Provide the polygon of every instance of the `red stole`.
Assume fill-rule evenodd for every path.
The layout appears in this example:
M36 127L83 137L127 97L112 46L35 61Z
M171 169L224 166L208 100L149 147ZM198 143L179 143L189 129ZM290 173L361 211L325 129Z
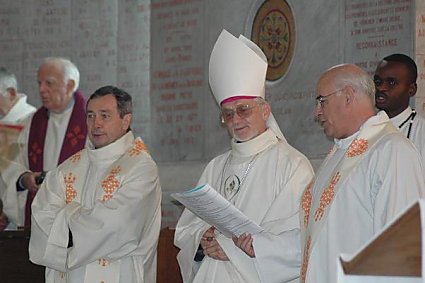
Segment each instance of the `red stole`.
M74 104L60 153L58 164L59 165L68 158L80 150L84 148L87 134L87 129L85 115L86 100L80 91L77 90L74 94ZM29 135L28 146L28 151L29 169L33 172L39 172L43 171L43 154L48 122L48 111L46 107L42 107L37 110L32 119ZM28 191L28 193L25 210L25 227L30 226L31 216L31 204L36 192Z

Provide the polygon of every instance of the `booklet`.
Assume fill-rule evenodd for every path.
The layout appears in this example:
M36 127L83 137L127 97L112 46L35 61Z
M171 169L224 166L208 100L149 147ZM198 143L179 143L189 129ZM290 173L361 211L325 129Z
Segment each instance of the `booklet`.
M244 233L257 234L263 231L261 227L255 223L221 195L213 188L208 183L190 190L179 193L174 193L170 195L177 200L196 215L225 235L227 237L231 238L232 235L240 236Z

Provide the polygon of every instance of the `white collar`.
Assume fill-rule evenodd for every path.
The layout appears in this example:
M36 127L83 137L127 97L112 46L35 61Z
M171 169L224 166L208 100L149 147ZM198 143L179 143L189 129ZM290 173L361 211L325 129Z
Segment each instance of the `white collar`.
M60 113L56 113L49 111L48 112L49 118L52 117L58 119L59 119L64 116L68 115L73 112L72 111L75 103L75 99L73 95L72 98L68 104L67 105L65 109Z
M338 149L344 149L348 148L351 143L359 134L362 129L369 127L373 125L377 125L383 123L385 123L389 121L389 119L387 115L384 111L380 111L375 115L371 117L363 123L359 130L350 136L346 138L342 139L334 139L335 144Z
M394 125L394 126L398 128L404 121L406 121L412 113L413 111L411 107L409 105L405 110L396 116L390 119Z
M132 146L134 141L134 134L130 131L118 139L114 142L101 148L95 149L92 143L88 143L86 148L88 153L89 159L94 162L102 162L103 160L112 159L125 153Z
M237 142L233 138L231 144L232 150L231 155L239 157L244 157L251 156L260 152L266 149L270 146L280 141L276 136L276 135L272 130L268 129L265 132L254 138L248 141L242 142Z

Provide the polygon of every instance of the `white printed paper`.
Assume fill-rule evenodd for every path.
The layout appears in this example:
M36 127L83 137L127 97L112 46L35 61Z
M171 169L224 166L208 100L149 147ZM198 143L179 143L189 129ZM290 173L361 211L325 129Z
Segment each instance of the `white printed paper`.
M244 233L257 234L263 231L261 227L255 223L228 201L215 190L209 184L205 184L196 188L180 193L174 193L170 195L184 205L184 206L206 222L213 226L227 237L231 237L233 235L239 236Z

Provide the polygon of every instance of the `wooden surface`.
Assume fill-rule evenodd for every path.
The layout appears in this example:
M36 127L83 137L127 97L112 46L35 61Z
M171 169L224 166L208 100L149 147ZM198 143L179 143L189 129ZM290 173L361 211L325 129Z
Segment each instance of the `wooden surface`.
M342 262L343 269L346 274L367 275L392 276L412 276L421 277L421 232L420 209L419 204L416 204L404 214L378 237L349 262Z
M174 239L174 235L175 229L163 228L160 233L158 248L157 278L157 283L178 283L182 282L179 268L176 257L179 249L175 247L173 243Z

